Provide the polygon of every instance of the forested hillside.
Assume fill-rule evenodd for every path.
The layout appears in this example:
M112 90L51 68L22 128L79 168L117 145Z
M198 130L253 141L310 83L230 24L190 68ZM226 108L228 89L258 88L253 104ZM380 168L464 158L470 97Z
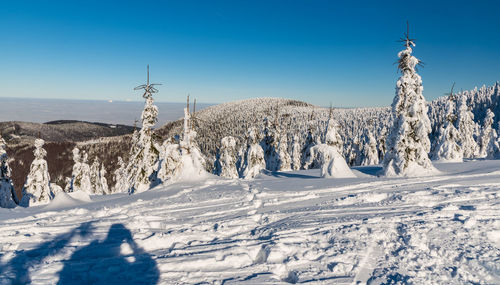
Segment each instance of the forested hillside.
M64 187L66 177L70 177L73 164L71 150L76 146L88 153L89 161L97 157L103 162L107 172L106 176L111 188L114 183L113 171L117 168L117 159L119 155L127 162L129 153L132 127L80 122L62 121L43 124L19 122L0 122L0 131L7 142L12 171L13 181L17 192L22 187L32 159L32 143L38 135L47 141L46 147L48 155L47 160L52 182ZM330 112L329 108L315 106L301 101L277 98L258 98L248 100L226 103L206 108L193 114L193 124L198 136L196 140L206 160L206 169L213 170L214 162L223 137L232 136L236 138L236 148L241 151L246 144L248 128L254 127L258 130L257 135L261 141L267 124L275 126L280 135L287 137L288 146L287 150L291 154L294 138L298 138L298 144L303 148L308 144L318 142L324 130ZM339 124L339 133L343 141L342 153L349 165L362 165L365 158L370 136L375 138L379 160L383 157L387 131L392 124L390 106L377 108L356 108L348 109L336 108L332 110L333 117ZM464 95L468 107L474 116L474 139L478 141L487 109L491 109L495 115L494 124L496 130L500 116L500 105L499 82L493 86L477 88L455 94L456 100ZM428 103L432 127L431 142L434 146L439 128L443 121L445 105L447 97L442 97ZM160 144L166 139L182 134L182 120L178 120L156 128L156 143Z

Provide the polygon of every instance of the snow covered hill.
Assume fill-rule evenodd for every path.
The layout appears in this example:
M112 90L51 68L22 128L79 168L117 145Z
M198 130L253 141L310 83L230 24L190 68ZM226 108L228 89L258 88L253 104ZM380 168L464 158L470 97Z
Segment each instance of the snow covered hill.
M319 170L268 173L254 180L226 180L215 176L201 181L185 181L152 189L135 195L117 194L89 197L80 193L60 194L49 205L26 208L0 209L0 283L67 284L279 284L296 283L319 284L392 284L398 281L404 284L500 284L500 160L482 161L436 164L442 175L419 178L382 178L374 175L380 168L376 166L354 168L355 178L331 179L318 178Z
M238 139L237 146L245 143L248 127L256 127L259 132L263 127L265 120L276 121L281 127L285 134L289 137L288 141L291 142L294 135L298 135L300 146L304 144L309 130L318 138L324 130L329 114L329 108L315 106L302 101L280 98L255 98L212 106L197 112L194 118L197 134L197 141L209 164L208 168L212 165L222 138L226 136L232 136ZM348 153L355 143L359 143L365 132L369 130L378 137L384 137L379 135L390 122L390 107L374 107L372 108L334 109L333 116L340 126L339 130L345 146L343 150L348 160ZM157 133L164 139L181 133L182 125L181 120L167 124L158 129Z
M249 127L256 127L258 131L263 129L265 119L276 122L288 137L288 142L292 143L294 135L298 135L299 144L304 145L308 135L308 130L312 132L314 137L318 138L323 131L329 114L329 109L312 105L302 101L280 98L256 98L212 106L197 112L195 118L198 135L198 143L208 162L207 168L211 168L222 138L226 136L232 136L238 139L237 146L246 140L246 134ZM385 151L385 139L388 131L392 126L391 107L373 107L371 108L334 108L332 117L340 124L339 132L344 144L342 152L349 165L361 165L363 158L363 147L366 143L370 133L376 138L377 149L381 159ZM464 95L467 106L474 116L473 120L478 125L473 135L478 139L483 122L488 109L492 110L495 115L493 126L496 128L500 119L500 81L491 86L478 88L454 94L458 98ZM432 133L430 137L433 152L439 134L439 130L445 114L445 102L448 97L444 96L427 103L429 108L428 114L431 122ZM164 139L180 134L182 127L182 120L166 124L158 129L157 133Z

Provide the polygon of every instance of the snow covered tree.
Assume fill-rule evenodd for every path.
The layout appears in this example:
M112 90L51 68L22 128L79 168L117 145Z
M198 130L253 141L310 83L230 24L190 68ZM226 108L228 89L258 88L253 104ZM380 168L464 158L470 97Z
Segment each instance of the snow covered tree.
M103 194L110 194L109 188L106 177L104 176L108 173L107 172L105 168L103 162L101 165L100 173L101 186Z
M47 153L44 148L43 150L44 140L40 139L36 139L35 142L34 159L30 167L30 171L22 190L22 197L19 204L24 207L40 204L47 204L53 197L53 195L50 184L50 178L47 163L44 158Z
M71 181L70 192L83 191L89 194L92 194L92 189L90 175L90 168L87 162L88 156L84 150L81 154L79 149L75 147L73 150L73 156L74 164L73 168Z
M262 170L266 169L266 164L264 156L264 152L261 146L257 142L257 136L255 128L250 128L247 135L248 139L247 144L247 150L245 154L244 162L242 170L243 170L241 176L246 179L251 179L260 174Z
M6 143L0 134L0 207L5 208L11 208L15 207L18 201L12 182L11 177L11 170L8 163L8 157L6 151Z
M326 129L324 133L324 138L323 143L335 148L340 153L342 152L340 152L343 147L343 142L341 137L339 133L338 132L338 123L333 119L333 115L331 111L328 119Z
M293 170L299 170L302 164L301 161L301 148L299 140L299 137L295 134L294 133L292 144L292 157L291 155L292 166L291 166Z
M435 160L450 162L459 162L463 161L463 152L461 148L458 143L459 138L460 140L460 135L454 124L456 120L455 109L455 97L451 93L446 103L445 114L445 119L440 128L439 136L436 142L436 146L433 153L432 158Z
M188 108L184 108L184 130L182 139L179 144L180 148L180 155L181 153L179 168L178 173L175 179L190 180L190 179L203 177L206 173L205 166L205 161L197 144L195 139L197 134L195 130L192 129L191 115Z
M109 194L108 186L107 183L107 179L105 178L106 172L104 165L100 163L99 159L96 156L90 168L90 173L91 189L93 194L102 195Z
M93 162L90 167L90 174L91 190L93 194L97 194L102 195L102 191L100 183L101 183L99 175L100 165L99 158L95 157Z
M117 163L118 167L114 172L114 180L115 184L113 188L113 192L122 193L122 192L126 192L128 189L128 183L127 178L126 165L121 157L117 157Z
M179 170L179 166L181 159L180 147L178 143L175 143L173 139L171 138L164 141L161 148L159 164L158 171L158 178L163 182L165 182L177 175L177 173Z
M486 118L485 116L484 122L481 133L480 140L480 150L479 157L484 158L489 158L489 159L497 157L500 151L497 139L497 135L496 131L492 127L494 120L494 116L493 112L489 109L487 109Z
M218 153L217 159L215 163L215 168L214 173L222 177L230 178L234 179L239 177L238 172L236 166L236 139L230 136L226 136L221 141L221 146Z
M271 121L267 116L264 120L264 127L262 131L263 135L262 140L260 144L263 150L266 163L266 169L270 171L277 171L279 168L279 161L278 146L280 139L279 134L276 123L271 123Z
M366 166L371 165L377 165L379 162L378 152L377 148L377 144L375 139L371 131L367 131L366 141L363 150L363 158L362 165Z
M386 127L384 126L380 132L379 135L378 139L377 137L378 142L379 160L379 162L384 160L384 158L386 151L386 146L387 132L388 132Z
M427 114L428 109L422 93L423 89L421 77L417 74L416 69L419 61L416 57L412 56L412 49L415 45L406 33L405 46L406 48L398 54L398 69L403 73L396 85L396 95L392 104L392 108L393 126L386 141L386 152L383 164L383 171L386 176L416 176L428 174L436 171L429 158L430 144L429 135L431 131L431 126L429 118Z
M360 165L362 160L363 160L363 154L361 148L361 141L359 137L355 136L350 146L348 155L347 157L348 165L353 166Z
M244 160L246 148L246 144L241 144L238 148L236 164L236 167L239 175L241 178L241 174L243 171Z
M460 135L458 142L463 152L463 158L473 158L479 155L479 147L477 143L474 138L475 128L476 130L476 124L474 121L474 114L469 110L469 106L467 104L467 98L464 94L460 94L458 98L457 111L458 109L457 119L455 123L455 127L457 128Z
M134 131L131 138L131 143L130 152L129 150L130 157L136 157L140 150L139 143L139 139L140 135L138 129L137 131L136 127L134 123Z
M314 159L311 159L312 156L310 151L313 146L316 145L316 141L313 135L311 128L309 128L305 143L303 147L301 152L302 154L301 161L301 165L302 169L308 169L318 167L317 163L315 163Z
M286 133L279 136L280 138L277 149L278 158L278 162L277 171L287 171L291 170L291 159L290 155L288 151L288 141Z
M321 177L327 177L343 178L348 177L355 177L347 164L345 159L341 154L341 147L343 146L342 139L337 131L338 123L332 118L332 113L331 111L323 137L323 143L316 145L310 149L311 155L307 164L311 161L315 159L320 162L321 168Z
M72 178L70 177L65 177L65 186L63 191L66 193L68 193L72 191Z
M147 190L157 183L157 170L156 168L159 155L159 151L155 143L152 129L157 121L158 109L154 104L152 93L156 93L157 91L149 81L149 65L148 67L148 77L147 84L137 87L136 90L140 89L144 89L143 99L144 97L146 99L144 108L141 116L142 126L136 138L137 141L133 147L128 166L128 175L129 187L128 191L130 194Z

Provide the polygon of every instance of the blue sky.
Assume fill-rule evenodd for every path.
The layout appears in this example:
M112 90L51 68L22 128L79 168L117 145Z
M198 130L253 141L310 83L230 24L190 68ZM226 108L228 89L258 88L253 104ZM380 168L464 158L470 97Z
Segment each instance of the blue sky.
M188 92L200 102L217 103L256 97L288 97L326 106L331 103L335 106L385 106L391 104L398 75L394 63L402 46L396 41L404 34L406 19L411 24L411 36L417 39L414 54L426 64L420 71L424 86L424 95L428 100L444 95L455 81L457 89L472 89L475 85L491 84L500 79L500 25L498 21L500 1L293 1L189 1L0 1L0 31L2 36L0 59L0 97L17 97L120 100L141 100L140 93L132 89L145 81L146 64L150 64L152 82L162 83L156 100L168 102L183 102Z

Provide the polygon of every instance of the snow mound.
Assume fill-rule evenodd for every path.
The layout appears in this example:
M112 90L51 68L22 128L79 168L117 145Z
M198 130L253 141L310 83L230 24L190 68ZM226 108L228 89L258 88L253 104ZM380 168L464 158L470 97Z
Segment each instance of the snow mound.
M353 173L345 161L345 159L339 154L335 152L332 159L329 164L328 167L328 175L325 176L327 177L338 178L354 178L356 177L354 173Z
M442 174L442 172L438 170L433 166L430 167L432 168L426 168L422 166L417 163L409 163L409 164L406 169L402 172L398 174L392 168L390 169L382 170L381 174L384 175L388 177L407 177L405 178L414 177L422 177L440 175Z
M92 202L88 194L82 191L77 191L71 193L59 192L54 198L45 208L46 209L56 209L77 206L88 202Z
M76 191L68 194L71 198L84 202L92 202L91 198L90 198L89 194L83 191Z

